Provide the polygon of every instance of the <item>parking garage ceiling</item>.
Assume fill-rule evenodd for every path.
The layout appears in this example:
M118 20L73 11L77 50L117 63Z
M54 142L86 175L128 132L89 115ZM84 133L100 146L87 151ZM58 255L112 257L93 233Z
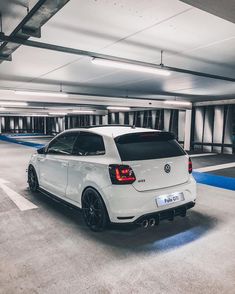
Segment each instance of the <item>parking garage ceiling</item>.
M93 64L91 57L30 47L22 45L12 53L12 61L5 61L0 64L0 90L6 90L25 89L29 90L58 91L95 95L160 99L182 99L194 102L219 99L231 99L235 97L235 24L220 17L198 8L176 0L155 0L143 1L139 0L114 1L71 0L41 27L41 38L29 37L30 41L40 42L93 52L131 60L159 65L161 61L161 51L163 50L162 62L165 66L225 77L220 79L179 72L171 71L170 76L161 76L145 73L102 66ZM0 9L2 16L2 32L9 36L14 29L38 1L9 0L0 2ZM12 96L7 92L8 98L17 99L13 91ZM4 98L4 91L1 91L1 98Z

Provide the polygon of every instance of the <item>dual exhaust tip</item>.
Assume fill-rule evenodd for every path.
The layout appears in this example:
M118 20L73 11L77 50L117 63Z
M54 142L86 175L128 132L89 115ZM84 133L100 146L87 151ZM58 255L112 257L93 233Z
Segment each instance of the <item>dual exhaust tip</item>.
M154 226L159 224L160 217L158 215L156 218L152 218L154 217L147 219L147 218L145 219L140 223L143 228L154 227ZM168 219L168 220L173 221L176 214L174 209L171 214ZM187 208L186 210L186 208L179 214L181 217L185 217L186 215Z
M156 224L156 219L154 218L149 218L151 219L147 219L143 220L141 224L143 228L154 227L157 223Z

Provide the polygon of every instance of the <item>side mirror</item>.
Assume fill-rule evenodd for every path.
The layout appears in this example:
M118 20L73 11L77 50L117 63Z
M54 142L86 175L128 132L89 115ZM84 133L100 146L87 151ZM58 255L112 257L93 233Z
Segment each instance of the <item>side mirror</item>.
M40 154L45 154L45 147L44 147L37 149L37 153Z

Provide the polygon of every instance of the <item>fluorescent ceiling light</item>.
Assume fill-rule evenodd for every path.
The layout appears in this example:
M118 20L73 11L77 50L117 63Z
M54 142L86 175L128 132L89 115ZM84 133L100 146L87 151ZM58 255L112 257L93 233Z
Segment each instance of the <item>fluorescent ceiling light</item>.
M46 117L49 115L47 114L29 114L29 116L34 117Z
M63 116L67 115L67 112L51 112L49 113L50 115Z
M1 107L0 106L0 111L2 111L7 110L5 108Z
M68 97L68 94L67 93L59 92L45 92L41 91L43 92L37 91L38 92L32 91L20 91L16 90L15 93L15 94L20 95L29 95L38 96L55 97Z
M191 102L183 101L171 100L173 101L169 100L167 100L163 102L166 103L164 104L179 106L192 106L192 103Z
M73 110L72 113L81 114L91 114L95 112L92 110Z
M129 63L122 62L104 59L98 58L93 58L92 61L92 63L99 65L110 67L112 67L127 70L131 70L146 73L161 75L165 76L169 76L171 73L168 71L163 69L152 67L145 66Z
M17 116L28 117L48 117L48 114L43 113L39 114L33 113L19 113L18 111L18 113L14 111L13 113L12 111L8 113L11 113L7 115L11 116L9 115L13 116Z
M16 102L4 101L0 101L0 106L26 106L29 104L26 102Z
M110 110L126 111L129 111L130 109L130 107L120 107L112 106L108 106L107 109Z

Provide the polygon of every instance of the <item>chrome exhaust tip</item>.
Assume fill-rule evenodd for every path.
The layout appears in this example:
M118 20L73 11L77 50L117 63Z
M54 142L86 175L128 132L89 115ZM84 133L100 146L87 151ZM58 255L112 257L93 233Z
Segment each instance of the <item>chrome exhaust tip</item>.
M153 218L152 217L149 221L149 223L150 227L154 227L156 223L156 220Z
M149 224L149 222L146 218L142 223L142 227L145 228L147 228Z

